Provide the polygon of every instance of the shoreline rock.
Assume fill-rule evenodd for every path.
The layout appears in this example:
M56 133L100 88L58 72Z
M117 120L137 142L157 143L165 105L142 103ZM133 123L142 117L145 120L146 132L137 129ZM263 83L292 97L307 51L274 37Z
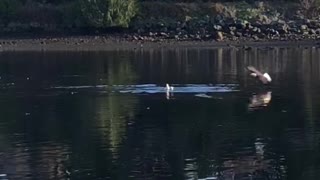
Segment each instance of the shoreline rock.
M57 37L23 38L12 38L0 39L0 52L9 51L99 51L122 50L136 50L159 49L193 48L205 48L209 49L222 48L226 48L250 50L254 48L270 49L278 47L278 48L295 47L307 47L320 48L320 41L314 40L284 40L280 39L276 40L248 40L244 38L236 41L230 40L224 40L220 41L212 40L187 40L165 39L149 40L151 39L145 38L136 40L132 40L128 34L124 39L122 35L100 35L98 36L83 36Z
M162 28L156 29L154 27L152 31L142 30L128 34L126 38L133 40L156 41L160 41L164 39L173 39L178 41L185 40L212 40L221 41L225 40L234 41L244 40L255 41L282 40L316 40L320 39L320 20L312 20L311 22L309 19L307 23L299 22L284 22L286 21L273 22L269 24L254 23L246 22L236 22L228 24L224 22L217 24L212 24L195 29L189 28L182 29L178 28L174 31L162 31ZM211 25L213 28L210 29Z

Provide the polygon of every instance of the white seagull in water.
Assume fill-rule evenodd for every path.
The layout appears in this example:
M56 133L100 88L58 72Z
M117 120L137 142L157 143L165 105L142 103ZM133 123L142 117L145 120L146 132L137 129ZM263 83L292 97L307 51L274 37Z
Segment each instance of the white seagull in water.
M174 89L174 87L169 85L167 82L166 86L166 90L169 91L173 91Z
M174 90L174 87L169 85L167 82L166 87L166 97L169 101L170 97L171 96L173 95L172 91Z
M269 74L267 73L262 74L262 73L252 66L248 66L247 69L251 72L250 75L259 79L263 84L267 84L271 82L272 80Z

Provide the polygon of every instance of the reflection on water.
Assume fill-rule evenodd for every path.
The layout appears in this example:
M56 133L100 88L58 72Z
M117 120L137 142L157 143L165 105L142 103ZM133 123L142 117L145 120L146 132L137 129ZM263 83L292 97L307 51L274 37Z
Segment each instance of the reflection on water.
M320 141L319 114L320 50L313 48L276 48L264 49L254 48L248 51L232 49L195 49L186 49L96 52L1 52L0 60L0 179L142 179L310 179L318 179L320 172L319 139ZM244 68L248 65L252 65L271 74L273 82L269 89L258 86ZM174 86L174 90L168 92L165 88L166 82Z
M260 108L266 107L270 103L272 96L271 91L266 91L268 92L260 92L262 93L252 95L252 97L250 99L250 103L248 105L248 109L250 110L254 110Z

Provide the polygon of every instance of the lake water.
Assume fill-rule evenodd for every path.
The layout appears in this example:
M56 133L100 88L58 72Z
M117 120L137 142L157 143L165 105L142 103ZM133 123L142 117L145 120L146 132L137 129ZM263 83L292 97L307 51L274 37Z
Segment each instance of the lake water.
M176 179L288 179L293 180L310 179L319 179L320 172L320 49L310 48L254 48L250 50L193 48L187 49L175 49L97 52L1 52L0 60L0 179ZM250 77L245 69L246 65L252 65L270 74L273 80L269 87L261 87ZM164 89L166 82L174 86L174 92L168 92Z

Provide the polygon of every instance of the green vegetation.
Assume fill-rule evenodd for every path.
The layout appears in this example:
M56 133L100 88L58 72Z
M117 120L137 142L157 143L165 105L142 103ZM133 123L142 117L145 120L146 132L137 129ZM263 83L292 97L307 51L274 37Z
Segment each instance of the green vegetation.
M88 0L81 0L81 9L83 13L84 16L89 24L94 26L95 27L111 27L115 26L124 27L128 27L130 21L135 15L137 11L137 6L135 0L98 0L94 1Z
M62 31L74 29L89 28L97 28L120 27L127 28L131 20L136 14L138 10L138 6L136 0L0 0L0 27L2 27L0 31L5 32L15 32L40 30L47 31Z
M21 4L20 3L18 0L1 0L0 3L0 23L4 25L6 25L11 21L13 20L17 12L17 10Z
M214 3L208 0L167 0L163 1L157 0L0 0L0 32L18 32L27 31L32 32L36 30L54 32L87 29L107 29L110 27L114 27L138 29L141 27L152 29L153 26L175 29L178 22L187 23L189 27L199 27L199 24L208 24L221 15L228 18L235 18L243 20L251 20L262 14L266 15L270 18L287 15L284 13L291 13L290 16L298 10L308 17L312 17L319 16L320 9L319 8L320 0L295 0L287 1L285 0L278 2L276 7L271 7L274 1L264 1L261 6L257 0L228 1L222 0L218 3ZM288 8L294 6L293 10ZM283 9L288 6L287 10Z

